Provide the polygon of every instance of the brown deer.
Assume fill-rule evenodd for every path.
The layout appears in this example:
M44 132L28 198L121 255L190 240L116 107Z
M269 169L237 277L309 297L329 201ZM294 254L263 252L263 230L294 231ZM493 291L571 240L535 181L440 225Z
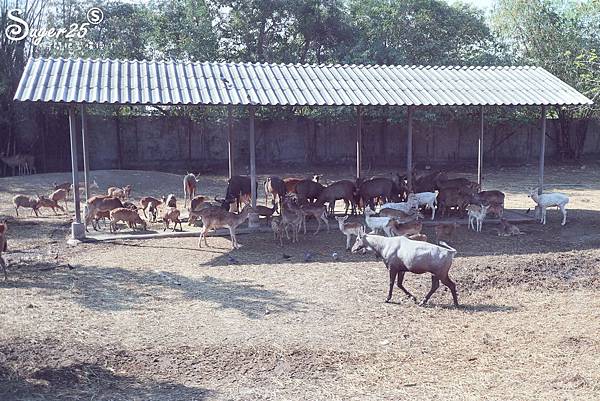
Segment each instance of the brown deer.
M132 185L127 185L121 188L117 187L109 187L107 191L108 196L115 197L116 197L122 200L127 200L131 194L132 189Z
M95 196L89 199L86 206L85 220L86 232L88 224L92 222L98 212L106 212L114 209L123 207L121 200L117 198L104 195L98 195L100 196Z
M239 248L242 246L237 242L235 230L238 226L248 219L248 216L252 209L251 205L246 205L239 214L229 212L217 207L210 207L202 210L201 217L204 225L202 227L198 243L198 247L201 248L201 244L202 238L204 238L205 244L208 247L206 236L208 231L219 228L228 228L230 233L233 249Z
M46 208L51 208L55 214L56 215L57 215L56 208L60 209L63 213L65 211L63 207L59 205L58 204L55 200L48 198L44 196L40 196L39 199L39 208L45 207Z
M188 173L183 177L184 200L184 208L187 207L187 203L188 199L191 201L194 197L196 195L198 179L199 174L195 175L192 173Z
M50 195L50 199L58 204L59 201L64 201L65 205L65 209L68 213L68 204L67 199L69 192L68 190L64 189L57 189Z
M148 196L141 198L139 202L144 215L144 217L148 218L146 211L149 207L156 209L159 205L163 203L162 200L160 200L156 198ZM155 218L152 220L155 221Z
M29 174L33 171L35 171L35 167L34 163L35 159L33 155L27 154L18 154L11 156L5 156L4 154L0 154L0 159L6 166L12 168L12 174L15 175L15 169L18 173L18 175Z
M170 208L164 212L162 216L164 227L163 231L165 231L169 229L169 225L171 221L174 222L173 231L174 233L176 230L177 224L179 224L181 232L182 230L183 232L181 221L179 218L180 216L180 212L178 209L174 208Z
M115 208L110 211L110 228L111 232L117 231L117 224L119 221L123 221L127 223L129 227L133 229L137 228L137 224L140 224L145 231L147 228L146 222L141 218L136 210L125 208Z
M13 199L13 203L15 208L17 217L19 216L18 211L19 207L32 208L32 215L34 212L37 218L39 216L38 211L40 206L39 199L22 195L16 195Z

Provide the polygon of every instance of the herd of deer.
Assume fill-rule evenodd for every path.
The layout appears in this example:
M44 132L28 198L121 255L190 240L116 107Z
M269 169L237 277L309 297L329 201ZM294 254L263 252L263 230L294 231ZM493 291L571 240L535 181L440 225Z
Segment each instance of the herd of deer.
M458 227L458 223L434 225L437 244L429 243L426 235L421 233L423 213L429 210L434 221L437 209L442 217L452 212L468 216L470 228L480 233L484 219L492 213L500 218L499 236L521 235L519 228L503 219L505 194L496 190L480 191L477 184L463 178L449 178L443 171L419 176L413 175L412 179L414 192L408 191L407 176L397 175L393 178L379 177L363 180L340 180L324 186L320 174L307 179L293 177L283 178L271 176L264 183L266 205L270 194L272 206L250 206L251 180L245 176L235 176L229 179L224 199L215 196L214 201L197 193L199 178L190 172L183 177L184 209L189 204L189 225L200 219L202 223L198 244L208 246L207 235L209 231L220 228L229 228L232 247L239 248L235 230L253 214L265 217L273 232L274 238L282 247L284 236L293 243L297 241L302 227L306 235L306 219L312 217L319 223L313 235L319 232L323 222L329 232L329 217L334 215L336 201L341 200L345 203L345 215L336 217L339 229L346 236L346 248L354 253L372 251L383 260L390 273L389 291L386 302L391 299L394 282L408 296L415 299L402 285L405 272L432 273L432 287L420 304L425 304L438 287L440 281L451 290L454 304L458 305L456 289L448 274L456 250L447 244ZM148 222L156 222L160 207L165 231L173 223L173 232L179 224L181 230L181 214L174 194L157 198L146 196L140 199L137 205L129 201L133 186L109 187L106 194L89 197L84 207L86 231L90 222L94 230L98 230L100 221L109 218L111 232L118 230L117 222L125 222L132 229L140 228L146 231L147 223L139 214L140 208ZM20 207L31 208L36 217L42 207L63 211L67 209L67 199L72 189L71 183L55 184L51 195L34 198L23 195L14 196L13 201L17 215ZM566 195L558 193L537 194L535 190L529 195L537 205L541 223L546 224L546 208L557 206L563 214L562 225L566 224L566 204L570 201ZM1 256L6 247L6 222L0 225L0 261L6 277L5 264ZM365 225L357 222L347 222L349 210L353 216L363 212ZM230 211L234 205L238 213ZM95 181L91 187L99 188ZM356 237L353 247L351 237ZM64 209L58 202L64 202ZM365 226L371 230L367 234Z
M36 173L35 162L35 157L30 154L16 154L12 156L6 156L3 152L0 156L0 161L2 161L6 167L10 167L12 170L12 175L18 174L19 175L27 175Z
M323 223L329 232L329 217L334 214L336 201L342 200L345 205L344 215L364 213L366 226L374 233L382 232L388 236L411 235L425 238L421 233L423 213L429 209L433 221L437 209L442 217L453 211L468 216L470 228L480 233L485 218L493 214L502 220L498 235L516 235L521 232L503 218L505 194L496 190L480 191L477 184L464 178L448 178L445 172L435 172L425 175L412 177L414 192L408 192L406 176L397 175L393 178L379 177L363 180L339 180L326 186L321 183L322 176L316 175L306 179L293 177L283 178L269 176L264 183L265 205L272 196L271 207L259 205L251 209L247 208L238 214L230 211L234 204L237 211L244 204L250 204L251 180L245 176L235 176L229 179L224 198L215 197L213 202L206 196L197 195L198 176L189 173L183 178L184 208L189 204L189 225L200 219L203 224L201 239L213 228L229 228L232 234L232 246L238 246L234 230L253 213L269 220L276 213L280 214L270 222L275 237L282 244L283 234L294 243L298 240L297 234L303 227L306 234L306 219L312 217L319 223L314 234L319 232ZM94 196L87 200L84 210L86 229L89 224L98 231L100 220L109 219L111 232L117 230L117 223L124 220L132 228L146 228L148 224L138 215L138 209L142 210L144 217L153 223L157 221L159 207L163 206L162 218L165 231L173 221L175 230L178 224L181 230L181 214L173 194L161 199L148 196L141 198L138 205L129 201L132 189L131 184L122 188L108 187L107 194ZM68 211L68 198L72 189L71 183L55 184L52 193L35 197L17 195L12 199L18 217L20 208L30 208L37 217L43 208L51 208L54 213ZM563 214L562 225L566 223L566 205L569 201L566 195L556 193L539 195L534 192L529 196L538 204L541 215L541 222L545 224L547 206L558 206ZM435 229L438 240L448 240L455 228L454 224L438 224ZM347 223L345 219L337 221L341 231L346 235L350 232L356 233L356 223ZM94 181L90 188L98 188L98 184ZM346 248L350 247L349 237Z

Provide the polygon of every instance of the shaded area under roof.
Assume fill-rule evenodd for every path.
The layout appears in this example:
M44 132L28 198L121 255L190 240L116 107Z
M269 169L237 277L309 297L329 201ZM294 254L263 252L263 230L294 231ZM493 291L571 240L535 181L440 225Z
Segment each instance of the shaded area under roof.
M22 76L14 99L21 101L76 103L163 105L331 105L339 106L402 105L574 105L592 104L591 100L541 67L488 67L351 65L265 64L249 63L154 61L91 59L30 58Z

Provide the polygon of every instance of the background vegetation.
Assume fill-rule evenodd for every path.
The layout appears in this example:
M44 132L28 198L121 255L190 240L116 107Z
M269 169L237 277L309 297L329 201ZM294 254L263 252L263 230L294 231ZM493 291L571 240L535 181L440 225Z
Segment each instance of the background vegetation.
M125 2L98 0L0 0L0 29L4 34L8 10L16 7L24 11L21 15L33 28L58 27L84 22L87 10L94 5L104 10L105 20L91 29L85 38L70 41L50 39L35 46L30 40L11 41L2 33L0 41L0 150L26 152L14 130L21 120L42 113L65 114L62 107L15 104L12 99L28 56L48 56L108 58L250 61L255 62L472 65L537 65L545 68L598 102L600 92L600 0L497 0L489 14L466 4L434 0L153 0L146 2ZM561 123L555 139L561 160L580 158L590 119L598 117L600 108L594 107L555 107L550 114ZM293 114L322 118L350 119L355 111L348 108L326 108L314 109L295 107L260 110L263 118L286 118ZM154 109L123 107L103 107L91 112L125 115L151 112L171 114L194 113L193 118L219 118L220 108L188 109L175 107ZM463 118L473 111L468 108L422 109L417 118ZM492 119L532 119L531 110L503 109L488 111ZM367 110L367 119L398 119L402 111L386 108Z

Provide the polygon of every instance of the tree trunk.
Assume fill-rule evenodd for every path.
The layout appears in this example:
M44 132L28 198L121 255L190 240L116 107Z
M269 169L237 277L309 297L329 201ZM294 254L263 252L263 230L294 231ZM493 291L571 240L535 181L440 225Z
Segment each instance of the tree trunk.
M583 154L585 142L589 125L590 119L588 118L584 118L577 121L575 127L575 159L579 160Z
M257 39L256 52L256 61L259 62L263 62L264 60L264 46L266 33L265 30L266 24L266 20L263 19L261 22L259 29L260 29L259 34Z
M305 39L303 47L299 58L299 62L301 63L305 63L308 52L310 48L310 45L311 43L309 39Z
M563 109L559 109L558 114L558 124L557 139L556 143L558 155L560 160L563 161L573 158L573 152L570 141L570 128L572 120L572 116L567 110Z

